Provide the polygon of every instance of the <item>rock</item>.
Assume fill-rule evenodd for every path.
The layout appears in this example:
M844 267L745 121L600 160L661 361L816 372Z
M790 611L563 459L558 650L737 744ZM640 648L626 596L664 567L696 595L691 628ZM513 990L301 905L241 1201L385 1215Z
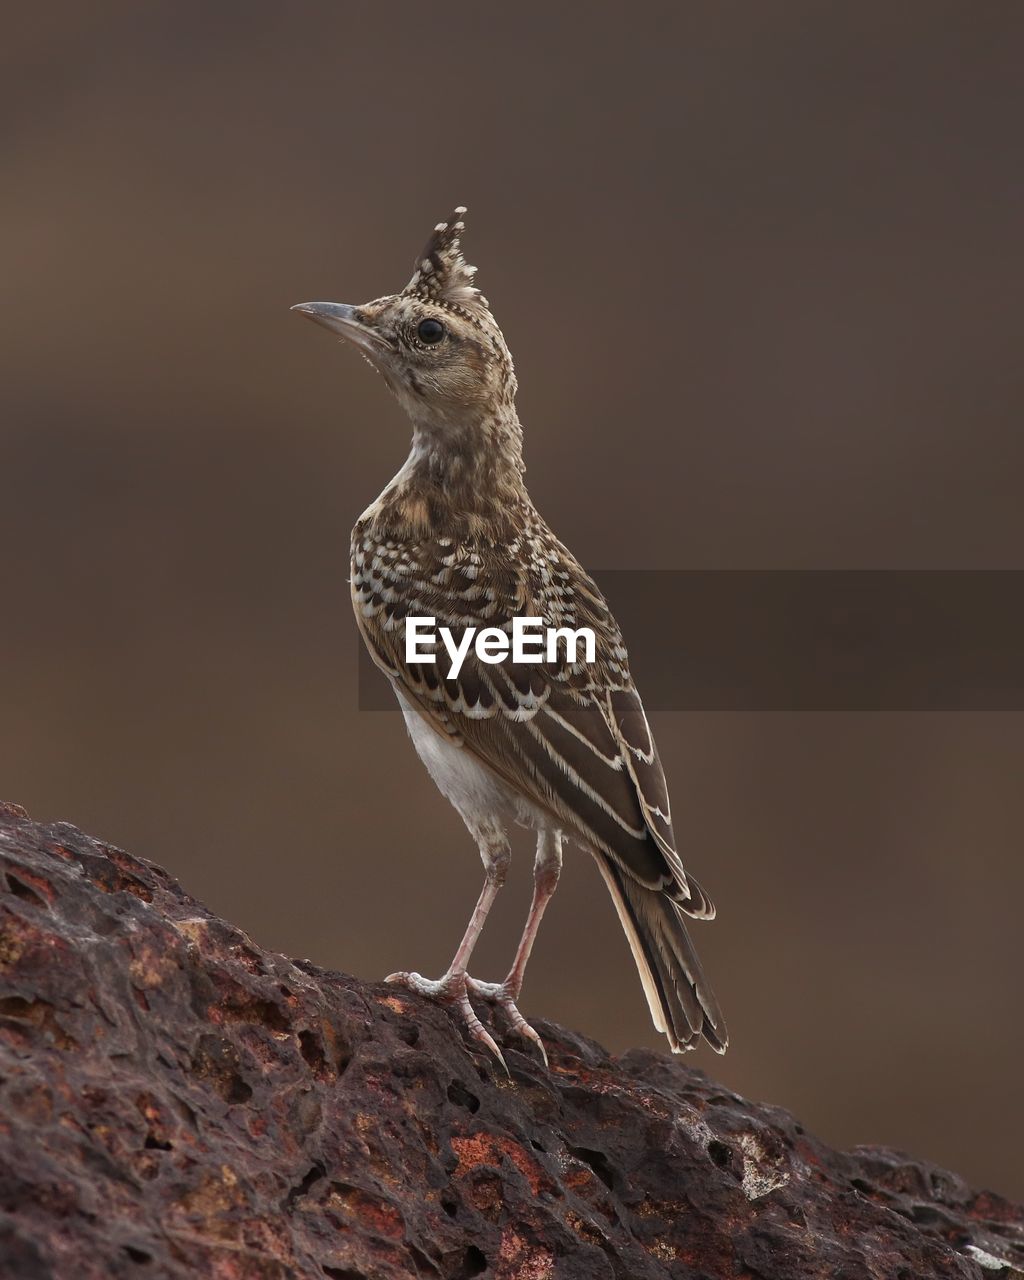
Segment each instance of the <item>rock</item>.
M511 1039L504 1042L512 1080L489 1058L470 1049L445 1012L406 993L267 952L188 896L166 872L61 823L38 826L14 805L0 807L0 1273L15 1280L216 1277L220 1280L391 1280L413 1277L579 1280L730 1277L910 1280L1024 1274L1024 1210L992 1194L972 1192L957 1176L898 1152L875 1148L833 1151L780 1109L749 1103L678 1060L643 1050L613 1058L593 1042L553 1025L539 1024L549 1047L551 1071Z

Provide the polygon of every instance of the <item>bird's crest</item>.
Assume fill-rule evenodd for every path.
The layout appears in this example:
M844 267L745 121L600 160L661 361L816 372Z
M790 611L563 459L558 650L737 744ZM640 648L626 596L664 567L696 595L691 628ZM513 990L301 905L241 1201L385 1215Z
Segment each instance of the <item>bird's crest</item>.
M417 296L436 303L461 308L488 308L488 302L473 282L477 268L466 263L461 246L461 235L465 229L464 216L468 210L463 206L458 206L447 221L437 224L418 261L413 275L403 291L406 296Z

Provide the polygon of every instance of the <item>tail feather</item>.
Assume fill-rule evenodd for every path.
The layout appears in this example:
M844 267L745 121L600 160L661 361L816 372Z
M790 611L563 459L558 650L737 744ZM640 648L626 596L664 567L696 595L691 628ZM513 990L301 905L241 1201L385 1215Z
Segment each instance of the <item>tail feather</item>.
M672 1052L682 1052L696 1046L702 1035L716 1052L724 1053L728 1043L726 1025L717 1001L705 975L684 923L683 908L663 892L649 889L633 880L616 865L600 855L594 855L608 887L634 956L656 1028L667 1036Z
M687 873L686 882L689 896L685 898L678 896L676 892L669 890L670 895L685 915L695 919L714 920L716 915L716 908L710 897L693 876Z

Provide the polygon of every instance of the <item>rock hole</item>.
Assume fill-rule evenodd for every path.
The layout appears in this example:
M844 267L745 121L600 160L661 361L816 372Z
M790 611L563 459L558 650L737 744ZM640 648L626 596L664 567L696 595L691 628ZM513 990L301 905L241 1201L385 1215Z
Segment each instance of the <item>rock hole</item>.
M453 1104L464 1108L473 1113L478 1112L480 1105L480 1099L457 1080L452 1080L447 1089L447 1097Z
M298 1038L301 1055L314 1074L322 1074L327 1072L327 1062L322 1043L319 1036L313 1031L309 1029L300 1030Z
M168 1151L173 1149L171 1142L157 1138L153 1132L149 1130L144 1141L144 1148L149 1149L155 1149Z
M292 1210L296 1202L307 1195L316 1182L324 1178L326 1171L323 1165L318 1162L313 1164L298 1184L290 1189L285 1199L284 1209L288 1211Z
M36 906L44 908L48 905L40 894L35 891L32 887L18 878L13 873L7 872L7 880L9 892L13 895Z
M453 1218L457 1216L459 1207L458 1202L451 1194L442 1194L440 1198L441 1207L448 1217Z
M220 1096L228 1103L234 1105L249 1101L252 1096L252 1090L242 1077L238 1052L231 1042L216 1035L208 1034L202 1036L192 1060L193 1071L202 1078L209 1080Z
M286 1012L277 1004L271 1001L257 1000L252 1006L255 1019L273 1031L285 1032L291 1029L290 1020Z
M99 911L93 916L92 927L94 932L101 937L105 937L119 930L122 926L123 912L115 908L114 912L104 911Z
M398 1026L398 1035L405 1043L411 1047L415 1047L418 1043L420 1034L418 1026L413 1023L405 1023Z
M11 996L0 999L0 1014L11 1018L32 1020L37 1002L27 1000L21 997Z
M610 1190L614 1189L615 1174L606 1155L599 1151L582 1147L578 1148L570 1147L569 1151L573 1156L587 1164L598 1178Z
M18 996L0 998L0 1016L26 1022L50 1035L56 1047L63 1050L77 1048L77 1042L64 1029L55 1016L54 1007L47 1001L40 999L29 1000Z
M325 1057L329 1066L333 1062L334 1069L339 1077L343 1075L352 1061L353 1051L344 1032L332 1021L322 1022L323 1041L325 1048Z
M486 1257L478 1247L470 1245L466 1252L462 1266L456 1275L455 1280L469 1280L482 1274L487 1270L488 1265Z
M712 1139L707 1146L708 1155L714 1164L720 1168L728 1168L732 1165L733 1154L730 1148L724 1143L716 1139Z
M239 1074L235 1073L229 1078L226 1099L229 1104L236 1105L248 1102L252 1097L253 1093L252 1089Z
M292 1030L291 1019L288 1012L279 1004L272 1000L251 997L249 992L243 990L224 1002L221 1007L224 1018L248 1024L263 1026L274 1032L288 1032Z
M355 1269L334 1267L321 1263L323 1274L331 1280L368 1280L364 1272Z
M131 1245L123 1245L123 1250L133 1262L140 1264L148 1264L152 1259L151 1255L146 1251Z

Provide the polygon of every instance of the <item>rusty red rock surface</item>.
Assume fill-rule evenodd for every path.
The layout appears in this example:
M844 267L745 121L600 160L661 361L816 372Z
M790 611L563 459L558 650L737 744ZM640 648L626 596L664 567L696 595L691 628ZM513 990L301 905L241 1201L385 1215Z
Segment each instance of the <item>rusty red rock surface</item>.
M542 1025L552 1061L549 1073L511 1038L503 1044L513 1079L468 1047L443 1011L391 989L268 952L194 900L164 871L64 824L36 825L16 805L0 807L0 1273L16 1280L216 1277L223 1280L397 1280L412 1277L513 1280L789 1279L908 1280L1024 1274L1024 1210L923 1161L883 1148L832 1151L782 1110L745 1101L678 1060L643 1050L612 1058L596 1044L554 1025Z

